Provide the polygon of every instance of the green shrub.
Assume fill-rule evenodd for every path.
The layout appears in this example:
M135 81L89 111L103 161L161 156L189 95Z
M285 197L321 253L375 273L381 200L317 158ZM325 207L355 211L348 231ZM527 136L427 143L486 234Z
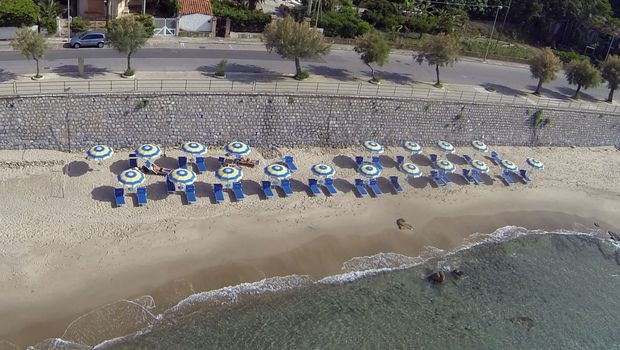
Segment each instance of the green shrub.
M55 34L57 31L57 22L55 18L46 18L44 19L43 19L41 24L46 30L48 34Z
M225 69L227 62L227 60L223 59L219 61L217 65L215 75L217 76L224 77L225 75Z
M589 57L584 55L579 54L575 52L570 51L554 50L553 49L554 54L560 59L562 63L568 63L574 60L578 60L579 61L584 60L588 60L589 62Z
M324 30L324 36L334 37L339 36L345 38L354 38L364 34L373 28L369 23L362 20L358 15L356 10L352 8L343 8L340 12L330 11L322 14L318 22L318 26Z
M142 15L136 16L136 20L144 25L145 30L148 35L148 37L153 37L155 30L155 23L153 18L151 15L145 14L146 15Z
M533 116L533 120L534 126L540 128L543 126L544 120L543 116L544 114L543 110L539 110L535 112Z
M16 27L31 26L38 20L40 13L39 8L33 0L0 0L0 27Z
M70 27L72 32L81 33L85 32L89 29L90 25L89 21L81 17L73 17L71 21L71 23Z
M136 107L139 109L141 109L147 106L149 101L145 99L142 99L144 100L140 100L137 104Z
M221 18L225 21L226 18L230 18L231 22L231 30L235 32L263 32L267 24L271 22L271 15L267 13L263 13L262 11L250 10L239 7L235 4L227 0L212 0L212 5L214 16Z
M302 71L300 74L295 76L295 79L298 80L304 80L310 77L310 73L307 71Z
M123 75L128 76L134 76L135 74L135 70L133 69L128 69L124 71Z

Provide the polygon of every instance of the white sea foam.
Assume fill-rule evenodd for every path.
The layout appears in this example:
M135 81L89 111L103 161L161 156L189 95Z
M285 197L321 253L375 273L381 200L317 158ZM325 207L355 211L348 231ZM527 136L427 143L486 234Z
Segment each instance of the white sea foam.
M384 252L370 256L356 257L344 262L341 269L345 272L363 271L367 270L397 267L407 264L417 263L420 257L412 257L395 253L382 253Z
M26 350L89 350L92 348L89 346L69 341L58 338L50 338L44 340L33 346L29 346Z

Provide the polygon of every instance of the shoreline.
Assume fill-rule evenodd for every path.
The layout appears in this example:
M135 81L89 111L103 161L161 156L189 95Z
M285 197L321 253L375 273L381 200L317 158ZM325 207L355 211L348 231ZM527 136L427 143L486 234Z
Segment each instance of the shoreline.
M2 337L24 347L31 344L35 336L60 337L68 322L62 323L99 306L121 299L148 294L153 296L159 312L190 294L278 275L308 274L317 279L341 272L342 263L354 257L386 252L417 256L428 246L451 250L461 245L473 232L489 233L502 226L513 225L533 229L572 229L573 222L590 227L596 222L608 230L620 227L616 214L620 209L620 175L612 174L604 182L588 181L588 188L582 185L587 179L566 180L563 168L538 173L532 186L517 185L509 188L497 182L490 186L456 185L443 189L406 184L406 193L398 196L387 194L381 198L357 198L351 193L344 193L331 199L311 198L299 192L292 198L213 205L204 197L197 207L182 206L177 196L155 200L144 210L137 208L112 209L106 201L78 200L78 206L58 208L60 212L74 210L73 216L59 222L63 240L34 234L29 228L45 229L24 218L22 222L15 218L18 208L0 208L0 215L12 211L15 226L2 235L12 238L5 248L12 248L27 256L21 269L29 272L29 284L18 283L20 274L8 274L13 277L4 285L0 299L0 311L21 316L1 323ZM49 172L35 168L10 173L12 186L34 201L46 203L25 185L41 185L49 180ZM65 193L68 198L84 197L84 190L102 182L110 173L100 170L64 179L74 186ZM595 159L601 152L613 162L620 163L617 151L578 150ZM395 222L401 216L414 225L414 231L398 231ZM0 250L0 268L4 271L8 263L6 250ZM352 169L339 169L338 176L351 181ZM569 149L548 150L549 154L576 153ZM41 220L54 233L54 219ZM308 162L317 158L315 153L331 151L317 150L308 155ZM590 167L584 171L586 177L599 174ZM16 239L20 228L26 228L26 237ZM10 192L6 183L0 183L0 193ZM43 264L39 261L36 252L46 251ZM94 212L101 216L97 221L89 218ZM24 285L30 285L32 293L25 293ZM75 154L63 155L69 159L78 159ZM545 158L545 163L554 167L553 160ZM38 290L43 286L48 288L45 294ZM301 164L307 161L296 153ZM0 159L9 158L0 151ZM502 147L499 152L514 148ZM50 319L43 322L42 314ZM520 152L541 149L524 149Z

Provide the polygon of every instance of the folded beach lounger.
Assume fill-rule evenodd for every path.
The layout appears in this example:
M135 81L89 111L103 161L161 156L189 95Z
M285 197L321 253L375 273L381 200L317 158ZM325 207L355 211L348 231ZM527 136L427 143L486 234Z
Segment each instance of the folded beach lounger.
M318 186L318 181L315 179L309 179L308 182L310 188L313 195L316 196L320 195L322 194L320 189Z
M187 160L188 162L187 157L183 156L181 156L178 158L179 168L184 169L188 169Z
M174 193L176 190L175 184L168 180L166 180L167 188L168 193Z
M329 194L332 195L338 194L337 193L337 191L335 187L334 186L334 180L330 178L328 178L324 180L324 184L327 189Z
M473 160L469 155L465 154L463 154L462 157L467 163L471 165L471 164Z
M192 204L196 202L196 196L195 189L195 185L191 184L192 185L187 185L185 188L185 193L186 199L188 204Z
M218 203L220 203L224 201L223 187L222 184L214 184L213 187L214 194L215 200Z
M441 187L446 185L445 181L442 179L438 172L433 170L432 172L431 170L431 180L435 182L437 186Z
M442 171L438 171L438 174L446 184L448 184L452 182L448 176L447 176L446 172Z
M376 157L372 157L372 161L373 165L376 165L374 166L380 169L382 169L382 166L380 162L380 157L378 156L374 156Z
M508 170L504 170L501 175L503 179L506 183L506 185L511 185L515 183L511 175L512 173L512 172Z
M116 207L121 207L125 205L126 203L125 199L124 190L123 188L115 188L114 190Z
M144 187L139 187L136 192L139 206L146 206L147 202L148 202L147 195L147 189Z
M272 185L271 181L262 181L262 190L264 194L267 199L273 197L273 194Z
M379 187L376 179L371 179L369 182L369 186L374 193L377 197L382 195L383 194L380 188Z
M476 169L472 169L471 171L471 175L474 180L477 183L475 184L480 184L484 183L480 175L481 173Z
M132 154L134 153L130 154L129 155L129 168L136 168L138 167L138 163L136 154Z
M283 190L286 196L291 196L293 193L290 182L291 181L287 179L283 179L282 181L281 179L281 187Z
M436 163L438 158L436 154L431 154L430 153L429 158L431 162L433 167L436 167Z
M236 182L234 183L233 184L233 193L237 201L242 201L245 197L243 190L242 185L240 182Z
M399 169L401 168L404 163L404 156L397 156L396 159L397 163L399 167Z
M463 169L462 171L462 175L469 184L476 183L477 185L477 183L471 174L469 169Z
M195 162L198 172L199 173L206 173L207 171L207 170L204 157L196 157L196 161Z
M526 184L527 183L531 181L531 179L527 174L527 171L524 169L520 169L519 172L519 174Z
M234 159L232 162L235 164L240 166L244 166L252 168L255 166L257 166L259 164L259 160L253 160L245 158L240 158L238 159Z
M363 180L359 179L355 179L355 186L360 196L365 197L369 195L365 187Z
M227 163L226 164L227 159L224 157L219 157L218 160L219 165L220 163L220 167L224 167Z
M355 161L358 169L364 162L364 158L360 156L356 156L355 159Z
M292 156L285 156L283 159L283 160L290 171L292 173L298 170L298 169L294 162L294 157Z
M401 193L403 192L403 188L401 186L398 181L398 177L396 176L390 176L390 182L394 188L396 192L397 193Z
M498 153L494 151L491 152L491 157L496 165L500 165L502 160Z

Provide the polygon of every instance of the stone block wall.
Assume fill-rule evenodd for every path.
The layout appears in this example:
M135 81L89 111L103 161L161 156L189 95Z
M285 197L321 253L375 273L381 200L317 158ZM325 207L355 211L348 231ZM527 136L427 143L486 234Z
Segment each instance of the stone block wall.
M173 94L68 95L8 98L0 99L0 149L35 148L65 150L80 150L102 142L116 148L132 148L143 143L154 143L162 145L176 145L190 140L218 146L237 139L256 147L284 145L289 146L343 146L356 144L369 139L395 146L405 140L414 140L426 146L442 138L457 145L467 143L473 139L482 139L492 145L522 145L583 146L620 145L620 116L590 112L544 109L542 119L549 123L541 128L534 128L533 116L538 109L531 107L484 104L466 104L420 100L332 96L247 94Z

